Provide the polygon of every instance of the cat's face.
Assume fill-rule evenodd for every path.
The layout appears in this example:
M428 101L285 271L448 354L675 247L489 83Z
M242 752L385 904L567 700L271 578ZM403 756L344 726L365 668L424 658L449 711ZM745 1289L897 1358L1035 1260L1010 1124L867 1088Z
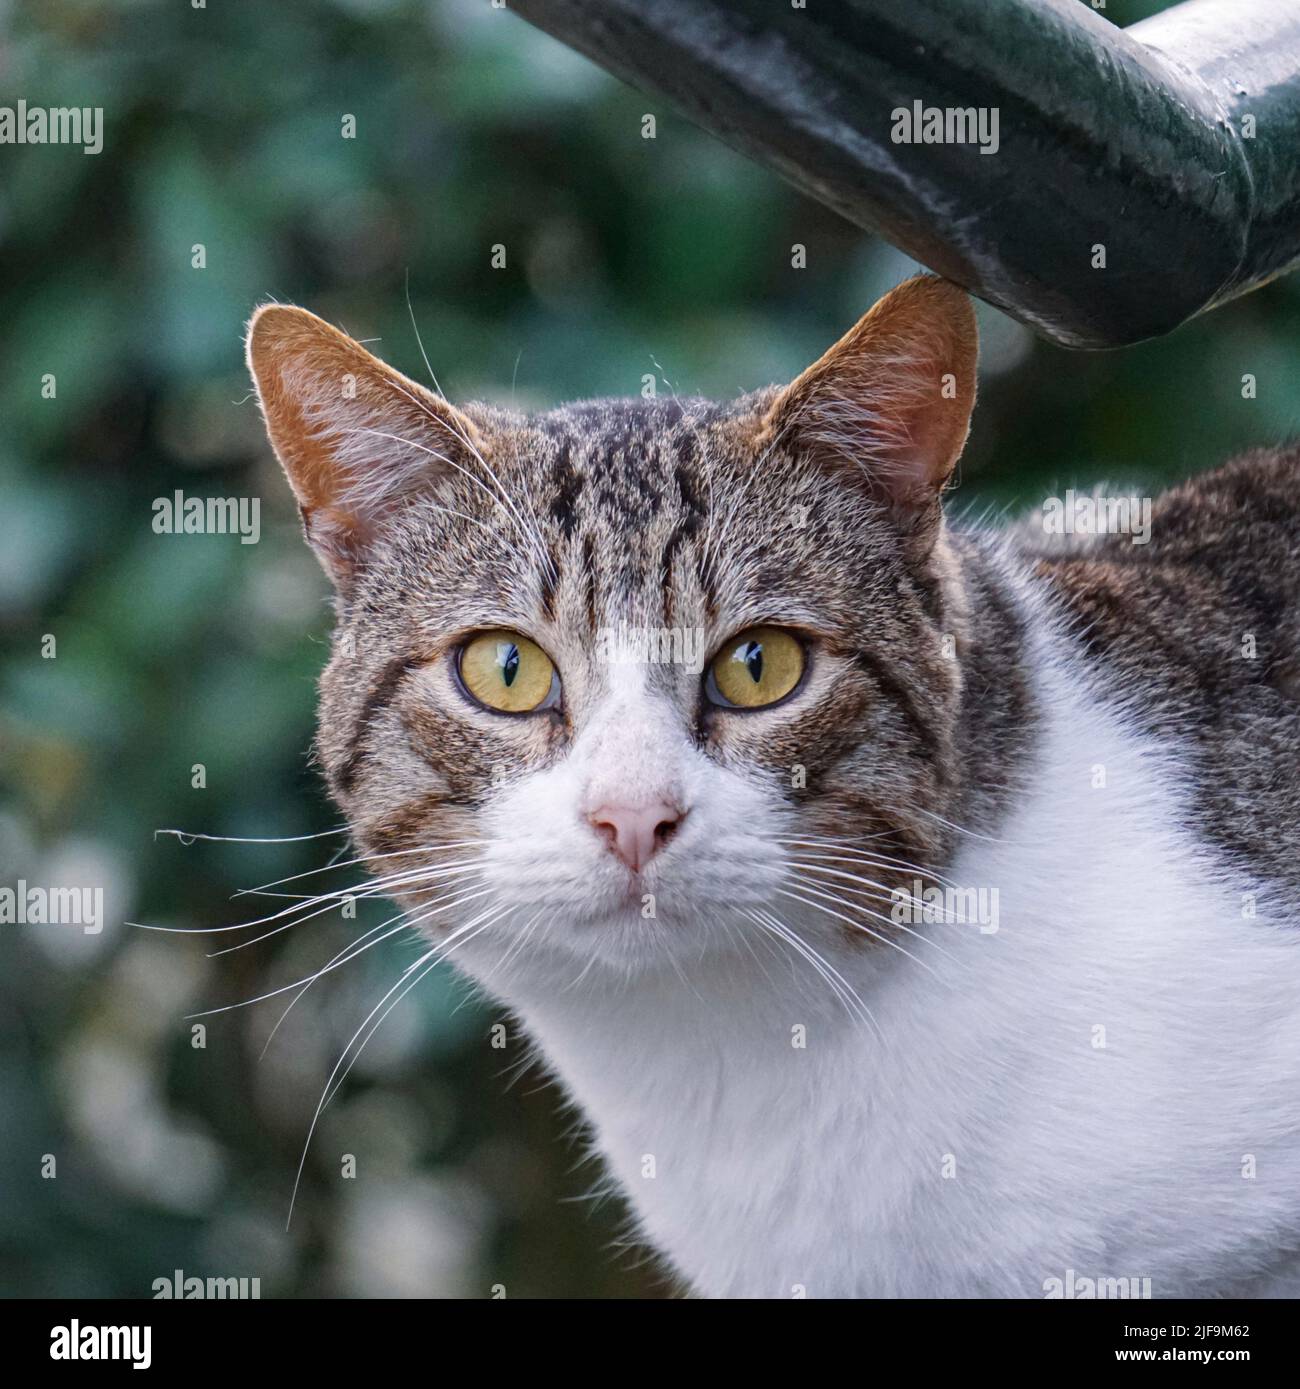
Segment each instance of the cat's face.
M926 278L903 286L795 384L719 407L700 401L597 402L527 418L480 406L454 410L298 309L263 309L250 333L250 356L271 435L303 507L308 535L339 588L339 628L322 688L319 748L326 773L376 876L431 934L480 925L506 951L626 968L671 965L702 952L736 950L794 919L840 950L889 931L889 890L934 863L956 779L951 737L961 688L953 647L963 624L936 501L964 439L973 395L974 340L967 301L950 287Z

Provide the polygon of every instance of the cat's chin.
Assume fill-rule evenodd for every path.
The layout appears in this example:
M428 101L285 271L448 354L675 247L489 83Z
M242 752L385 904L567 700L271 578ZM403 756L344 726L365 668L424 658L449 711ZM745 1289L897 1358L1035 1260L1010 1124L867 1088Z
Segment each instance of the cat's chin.
M534 903L522 904L500 927L468 945L464 953L473 972L484 976L533 974L570 981L580 976L590 982L609 969L626 980L627 975L681 970L682 966L745 952L744 926L732 904L702 901L655 910L638 883L635 892L593 894L584 901L552 905L539 915Z

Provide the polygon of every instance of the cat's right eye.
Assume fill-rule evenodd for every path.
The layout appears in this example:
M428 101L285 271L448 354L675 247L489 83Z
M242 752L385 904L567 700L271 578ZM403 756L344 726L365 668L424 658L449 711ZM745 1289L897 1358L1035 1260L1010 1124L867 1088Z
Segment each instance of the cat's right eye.
M551 660L534 642L515 632L499 630L480 633L467 640L458 653L456 667L463 689L475 702L492 711L509 714L525 714L559 706L560 679Z

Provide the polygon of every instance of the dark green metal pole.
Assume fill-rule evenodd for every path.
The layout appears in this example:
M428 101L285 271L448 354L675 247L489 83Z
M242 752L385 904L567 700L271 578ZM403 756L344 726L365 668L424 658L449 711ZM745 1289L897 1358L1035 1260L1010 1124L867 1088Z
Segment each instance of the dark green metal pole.
M1255 287L1300 260L1300 0L1193 0L1123 31L1077 0L807 0L804 9L787 0L509 0L516 12L639 87L663 95L689 117L845 215L1064 346L1109 348L1167 332L1193 315ZM975 143L898 143L897 111L925 109L997 112L997 152L983 155Z

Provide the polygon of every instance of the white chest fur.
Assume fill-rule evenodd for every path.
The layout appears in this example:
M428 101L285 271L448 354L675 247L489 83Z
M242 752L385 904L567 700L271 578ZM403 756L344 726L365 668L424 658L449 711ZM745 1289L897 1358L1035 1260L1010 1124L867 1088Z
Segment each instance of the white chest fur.
M1300 1243L1300 941L1264 885L1214 862L1183 829L1176 769L1087 691L1079 671L1046 656L1037 678L1046 721L1021 803L990 839L968 837L947 875L959 885L998 890L997 932L936 923L903 954L876 948L835 962L873 1013L875 1028L856 1022L823 991L820 1004L769 954L762 970L748 954L707 966L687 984L675 974L561 993L521 981L508 992L550 1064L589 1118L611 1171L632 1202L645 1234L699 1293L724 1296L1043 1295L1073 1279L1149 1279L1152 1296L1261 1288Z

